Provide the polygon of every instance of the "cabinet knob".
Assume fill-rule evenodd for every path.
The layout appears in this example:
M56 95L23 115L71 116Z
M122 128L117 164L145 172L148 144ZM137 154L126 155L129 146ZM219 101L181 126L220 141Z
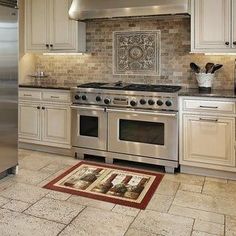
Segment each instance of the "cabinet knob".
M53 44L50 44L51 49L53 46Z
M37 106L38 111L40 108L40 106Z
M42 110L45 110L45 107L42 107Z
M224 44L228 46L230 43L228 42L224 42L226 43Z
M234 40L233 45L236 45L236 41L235 42Z
M46 44L46 48L49 48L49 44Z

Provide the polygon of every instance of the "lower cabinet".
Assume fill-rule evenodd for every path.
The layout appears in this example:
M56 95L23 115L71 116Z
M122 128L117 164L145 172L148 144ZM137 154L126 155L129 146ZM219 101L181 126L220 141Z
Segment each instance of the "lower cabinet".
M42 139L45 143L46 142L65 144L70 144L70 109L69 107L52 105L45 105L42 114Z
M201 173L198 171L210 170L216 173L216 171L236 172L235 141L235 136L236 132L235 128L236 112L235 113L236 104L234 100L230 99L199 98L197 97L180 97L179 101L180 107L179 116L180 120L179 137L179 159L181 167L181 172L188 171L192 171L196 170L196 173ZM193 106L186 106L186 104L196 104Z
M71 148L71 122L70 99L70 92L44 91L39 91L36 89L26 90L28 89L20 89L19 110L19 141L25 143L36 144L55 147L62 148ZM41 93L36 98L35 94L36 92ZM26 94L28 95L32 95L25 98L22 96Z
M41 107L40 103L19 103L19 138L22 139L28 139L32 141L40 141L41 139Z
M201 163L212 164L227 166L235 167L234 139L235 122L234 118L216 117L197 115L183 115L183 131L184 149L184 153L183 160L188 161Z

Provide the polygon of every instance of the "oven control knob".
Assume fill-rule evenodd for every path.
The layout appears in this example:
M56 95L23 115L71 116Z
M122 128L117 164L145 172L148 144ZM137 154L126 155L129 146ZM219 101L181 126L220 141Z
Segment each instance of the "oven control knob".
M157 103L158 106L162 106L163 105L163 101L162 100L158 100Z
M104 101L104 103L108 105L111 101L109 98L105 98Z
M148 104L150 105L154 105L155 104L154 100L150 100L152 99L148 100Z
M87 96L85 95L83 95L82 98L82 100L85 100L83 101L87 100Z
M172 102L169 100L167 100L165 104L167 104L165 105L169 107L172 106Z
M146 104L146 100L145 99L141 99L140 102L141 105L145 105Z
M97 102L100 102L102 100L101 96L97 96L96 99Z
M74 96L75 100L79 100L81 97L82 96L76 95Z
M137 105L137 102L133 100L131 102L130 100L130 105L134 107L135 106Z

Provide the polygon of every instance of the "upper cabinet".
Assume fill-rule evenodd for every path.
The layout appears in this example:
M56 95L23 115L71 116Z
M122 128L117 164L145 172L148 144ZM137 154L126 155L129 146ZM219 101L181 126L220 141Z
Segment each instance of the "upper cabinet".
M214 53L229 53L236 52L236 0L192 0L191 3L191 52Z
M26 44L25 46L26 52L86 52L86 32L85 23L71 20L70 21L68 13L72 0L26 0L25 9L25 40Z

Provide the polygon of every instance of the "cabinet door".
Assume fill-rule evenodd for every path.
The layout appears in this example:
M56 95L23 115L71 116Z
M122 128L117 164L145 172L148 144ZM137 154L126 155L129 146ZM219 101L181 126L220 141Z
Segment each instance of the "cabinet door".
M235 118L220 118L208 116L188 115L183 115L183 133L184 157L184 161L189 161L197 163L202 163L236 167L235 166L235 157L234 146Z
M50 2L50 13L51 11L50 18L50 44L53 46L49 49L52 50L76 50L77 48L78 23L77 21L71 20L69 18L69 13L68 15L69 10L72 0L49 0Z
M38 103L34 103L30 102L28 103L20 103L19 106L19 138L21 139L25 139L29 140L27 142L41 141L41 122L40 124L41 117L40 104Z
M49 9L48 0L26 0L25 5L25 27L26 51L46 51L47 49L46 44L49 44L49 33L48 20L49 12L48 14Z
M233 48L235 48L236 50L236 0L232 0L232 44Z
M193 29L192 35L194 42L194 49L227 49L231 48L231 40L230 36L231 26L231 0L194 0L193 3L193 11L194 15L192 25L192 31Z
M48 142L48 145L50 145L50 142L56 144L54 143L61 144L70 144L70 123L71 125L70 116L71 118L70 111L70 107L68 106L54 105L43 105L42 110L42 120L43 126L42 141L44 142Z

